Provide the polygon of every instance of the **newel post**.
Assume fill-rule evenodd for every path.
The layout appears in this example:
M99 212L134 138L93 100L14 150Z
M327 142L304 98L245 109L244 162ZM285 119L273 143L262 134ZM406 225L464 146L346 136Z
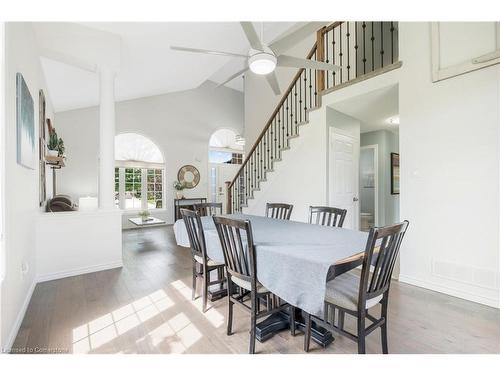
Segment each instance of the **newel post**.
M324 37L324 28L317 31L316 54L316 61L325 62L325 55L323 39ZM325 74L324 70L316 70L317 80L317 90L318 94L325 89Z
M226 204L226 208L227 214L231 214L232 212L232 197L230 185L231 185L231 181L227 181L225 182L226 186L226 190L227 192L226 197L227 199Z

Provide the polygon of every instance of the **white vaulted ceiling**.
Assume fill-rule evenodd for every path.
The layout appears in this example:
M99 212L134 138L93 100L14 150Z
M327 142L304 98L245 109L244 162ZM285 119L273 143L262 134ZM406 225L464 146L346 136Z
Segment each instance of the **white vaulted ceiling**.
M248 53L249 45L238 22L160 23L84 23L85 26L114 34L120 37L122 41L121 66L116 78L116 99L119 101L192 89L197 87L207 80L212 80L218 83L238 70L239 62L229 57L180 52L170 50L170 44L198 48L232 51L239 53ZM49 94L56 112L97 105L99 101L98 78L96 74L47 58L42 58L42 68L46 77ZM263 28L264 40L268 42L293 27L296 23L265 23ZM226 86L242 91L244 82L241 78L237 78ZM260 31L261 23L255 23L256 29Z

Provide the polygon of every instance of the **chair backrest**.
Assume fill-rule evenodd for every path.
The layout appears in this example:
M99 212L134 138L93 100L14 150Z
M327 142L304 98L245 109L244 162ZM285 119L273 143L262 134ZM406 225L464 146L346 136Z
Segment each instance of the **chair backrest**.
M193 256L200 256L206 263L206 252L205 239L204 235L203 228L200 216L198 212L186 209L180 209L181 215L184 221L188 235L191 249Z
M293 207L294 206L290 204L278 203L267 203L266 206L266 217L268 217L278 219L289 220L292 212Z
M316 224L326 226L338 227L342 227L347 211L346 209L342 209L333 207L319 206L310 206L310 210L309 221L310 224Z
M380 228L373 228L370 230L366 246L362 267L358 303L358 309L366 305L366 300L374 298L388 291L390 285L392 274L402 241L409 224L408 220L404 222Z
M246 220L239 220L231 219L219 216L214 216L213 218L219 237L224 256L226 268L229 275L237 277L251 283L252 290L256 290L256 286L257 278L255 249L253 241L252 227L250 221Z
M198 212L201 216L213 216L217 214L222 214L222 203L198 203L193 205L194 210Z

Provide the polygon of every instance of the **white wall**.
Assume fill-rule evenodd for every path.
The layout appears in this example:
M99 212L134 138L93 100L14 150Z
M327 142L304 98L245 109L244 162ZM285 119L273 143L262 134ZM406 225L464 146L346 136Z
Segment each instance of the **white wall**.
M173 206L174 192L171 184L176 180L179 168L186 164L192 164L199 169L201 176L200 184L194 189L184 191L186 197L208 197L208 149L209 139L213 132L220 128L230 128L239 134L243 134L243 96L240 92L223 87L215 89L210 82L196 89L116 103L116 133L137 132L149 138L157 144L163 154L166 164L165 181L167 193L165 201L166 212L154 214L173 223ZM81 196L97 195L98 161L98 107L56 113L54 124L59 135L64 139L67 151L67 166L59 172L58 193L71 195L76 199Z
M39 282L91 272L113 268L122 266L122 248L121 215L119 210L99 211L78 212L44 213L38 216L36 229L37 259L37 281ZM54 234L54 228L57 228L57 235Z
M429 23L400 23L400 56L403 61L399 87L401 171L401 219L408 219L410 224L401 255L401 280L414 284L494 306L500 307L499 197L499 181L500 67L497 65L435 83L431 82L430 27Z
M308 222L309 205L325 205L327 201L327 133L325 108L321 108L310 113L308 123L299 127L299 137L290 139L290 149L282 152L282 160L274 163L274 171L267 174L267 181L260 183L260 191L254 191L254 199L250 199L248 207L243 209L244 214L265 215L266 202L285 203L294 204L291 220Z
M5 109L5 144L1 147L5 152L5 174L7 178L5 189L5 276L2 286L1 317L2 315L1 346L7 348L11 345L22 319L30 297L35 284L36 268L35 245L35 219L39 214L39 174L37 162L34 170L23 167L16 162L16 72L22 73L27 84L34 101L35 143L35 154L38 155L38 89L44 89L47 105L47 116L52 118L52 108L41 70L34 33L30 24L22 23L7 23L5 29L6 44Z

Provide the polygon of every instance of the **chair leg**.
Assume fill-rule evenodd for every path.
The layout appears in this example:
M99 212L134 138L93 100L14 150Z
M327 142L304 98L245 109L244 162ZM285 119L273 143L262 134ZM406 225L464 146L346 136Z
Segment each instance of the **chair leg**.
M220 283L220 288L222 291L223 287L223 283L224 284L223 280L224 276L224 269L220 267L217 270L218 278L221 282Z
M231 292L232 284L229 277L228 278L227 284L228 304L228 309L227 328L227 335L231 335L232 334L232 330L233 310L233 304L234 304L231 300Z
M344 328L345 312L339 309L338 310L338 327L343 330Z
M295 307L291 305L289 307L290 325L290 331L292 336L295 336L296 334L296 325L295 318L296 320Z
M256 330L256 299L255 292L251 291L251 320L250 335L249 350L249 354L254 354L255 352Z
M197 274L196 266L196 262L193 258L193 262L192 279L192 300L194 300L196 295L196 281L197 277L196 272Z
M203 278L202 305L202 309L203 313L205 313L207 309L208 288L208 285L210 281L210 275L205 266L203 269Z
M386 320L385 321L383 325L381 327L381 332L382 350L383 354L388 354L388 350L387 329L387 314L388 296L384 296L384 300L382 302L382 306L381 317Z
M365 317L364 313L358 314L357 323L358 332L357 333L358 337L357 341L358 345L358 354L364 354L366 353L365 342Z
M311 318L310 314L306 313L305 314L305 328L304 347L304 351L309 353L311 334L311 324L312 326Z

